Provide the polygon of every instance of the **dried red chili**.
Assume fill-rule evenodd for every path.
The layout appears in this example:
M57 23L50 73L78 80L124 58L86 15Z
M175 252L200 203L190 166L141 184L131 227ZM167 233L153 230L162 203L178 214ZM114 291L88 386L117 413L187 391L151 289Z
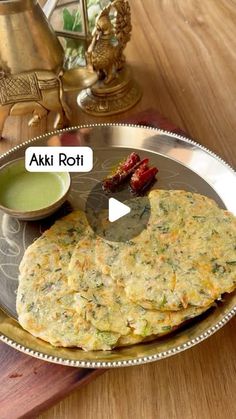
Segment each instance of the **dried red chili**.
M140 161L140 157L136 153L132 153L127 157L126 161L120 164L119 165L114 175L110 176L103 180L102 185L104 190L108 192L114 192L119 186L125 182L127 178L129 178L136 169L141 163Z
M139 155L136 153L131 153L123 163L120 163L117 169L113 175L108 177L104 179L102 183L103 189L107 192L114 192L124 183L131 177L130 181L130 185L131 191L136 194L140 194L147 190L152 184L155 180L155 177L158 171L155 167L151 168L150 169L148 165L149 159L143 159L141 162Z

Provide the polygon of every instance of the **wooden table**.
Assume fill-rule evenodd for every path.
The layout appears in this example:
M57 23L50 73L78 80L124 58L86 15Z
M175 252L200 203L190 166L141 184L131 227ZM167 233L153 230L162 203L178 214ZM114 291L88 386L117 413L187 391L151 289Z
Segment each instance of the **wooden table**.
M133 37L126 54L144 93L143 99L136 108L137 112L153 106L202 144L216 152L232 166L236 164L235 122L236 106L236 82L235 78L236 56L236 0L130 0L133 18ZM236 417L235 391L236 387L236 340L235 335L236 318L208 340L188 351L157 363L132 368L109 371L84 388L76 392L47 412L40 416L41 419L94 419L120 419L163 418L167 419L184 418L219 419ZM45 128L46 121L42 121L39 128L27 129L27 118L21 120L9 118L4 134L9 138L0 144L0 153L19 142L19 138L29 138L38 134ZM74 110L72 124L102 121L80 113L76 107L75 96L69 98ZM102 120L105 121L117 121L131 115L131 110L128 114Z

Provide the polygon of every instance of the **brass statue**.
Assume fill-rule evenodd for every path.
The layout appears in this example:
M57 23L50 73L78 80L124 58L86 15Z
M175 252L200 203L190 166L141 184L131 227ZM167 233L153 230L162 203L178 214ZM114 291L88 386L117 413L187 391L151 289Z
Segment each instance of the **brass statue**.
M97 18L95 28L92 35L92 41L87 52L87 60L89 65L92 65L93 69L97 72L100 80L104 80L104 84L109 84L116 76L116 72L123 69L125 62L125 58L123 51L128 41L130 40L132 27L131 24L131 16L129 3L126 1L116 0L106 7ZM110 14L111 8L115 8L117 14L114 28L110 19Z
M80 93L78 97L78 102L82 109L89 113L96 115L109 115L121 112L130 108L135 105L140 98L141 94L137 85L132 79L129 70L126 66L126 60L123 52L128 42L131 38L131 31L132 31L130 7L127 0L115 0L104 8L96 19L95 28L92 34L92 41L86 54L88 66L92 67L98 76L98 82L89 89Z

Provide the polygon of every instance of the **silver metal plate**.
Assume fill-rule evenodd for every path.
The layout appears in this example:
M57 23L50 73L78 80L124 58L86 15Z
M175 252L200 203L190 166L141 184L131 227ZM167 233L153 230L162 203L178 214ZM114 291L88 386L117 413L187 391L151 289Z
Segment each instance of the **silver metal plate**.
M91 173L72 173L72 188L67 202L58 212L48 219L35 222L19 222L0 211L0 331L2 340L22 351L49 361L73 366L94 367L108 367L131 365L148 362L171 355L192 346L212 334L234 315L236 311L236 294L227 295L224 302L220 304L213 310L167 337L152 342L106 352L87 352L77 349L54 348L50 345L32 336L21 328L16 320L17 316L15 306L19 264L27 247L46 229L57 219L72 209L84 209L87 196L96 183L104 178L118 162L124 158L132 151L137 150L141 157L149 157L151 164L159 168L158 181L153 187L163 189L181 189L200 193L214 199L222 208L226 208L236 215L236 201L233 193L236 189L236 174L227 164L217 156L191 140L178 135L155 129L123 125L100 125L96 126L77 127L52 133L33 139L14 148L0 158L1 165L16 158L24 156L25 149L32 145L59 145L59 137L63 132L62 145L86 145L92 147L94 151L94 167ZM76 132L76 136L69 135Z

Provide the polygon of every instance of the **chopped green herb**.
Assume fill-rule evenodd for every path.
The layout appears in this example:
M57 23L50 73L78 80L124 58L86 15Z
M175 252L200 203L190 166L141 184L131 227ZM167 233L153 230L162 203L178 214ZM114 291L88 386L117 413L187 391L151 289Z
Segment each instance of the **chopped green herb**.
M191 316L185 316L184 318L183 316L183 321L187 321L187 320L191 319Z
M106 242L106 245L110 247L112 250L113 248L113 244Z
M226 261L226 264L231 265L236 265L236 260L232 261Z
M96 304L99 304L97 297L93 294L93 299Z
M165 213L163 214L168 214L168 210L163 203L164 202L160 202L159 205L160 209Z
M143 314L145 314L147 311L143 306L139 305L137 305L138 309L139 309L140 315ZM130 323L131 325L131 322Z
M109 332L101 331L98 330L97 332L97 336L108 345L114 345L117 341L117 336Z
M70 234L72 234L77 231L76 230L75 228L71 228L66 231Z
M66 311L62 313L62 318L65 320L72 318L72 315L70 314Z
M162 329L164 331L171 331L172 329L172 327L170 326L163 326Z
M179 223L179 226L183 227L185 223L183 218L182 217Z
M27 310L27 312L33 311L32 310L34 307L34 302L33 302L29 304L28 304L26 308Z
M169 232L169 227L164 225L159 225L161 226L157 226L157 227L161 233L165 234Z
M167 299L165 293L160 304L160 307L164 307L167 302Z
M89 302L92 302L92 300L87 298L87 297L84 296L80 294L80 297L85 300Z
M144 336L144 337L149 335L150 333L150 326L147 320L145 319L141 320L144 322L145 322L145 323L141 332L141 335Z
M140 220L149 210L149 207L147 206L145 206L139 217Z
M200 289L200 291L199 291L201 295L209 296L208 295L208 294L204 289Z
M175 272L176 272L178 268L178 267L175 262L170 259L167 259L166 261L172 268L174 273Z
M53 282L47 282L41 289L41 291L45 292L43 291L49 291L52 287L53 286Z
M115 298L116 304L117 302L120 306L121 304L121 300L119 296L116 296Z
M217 263L214 263L212 268L212 272L215 273L219 272L220 273L224 273L226 271L225 267Z

